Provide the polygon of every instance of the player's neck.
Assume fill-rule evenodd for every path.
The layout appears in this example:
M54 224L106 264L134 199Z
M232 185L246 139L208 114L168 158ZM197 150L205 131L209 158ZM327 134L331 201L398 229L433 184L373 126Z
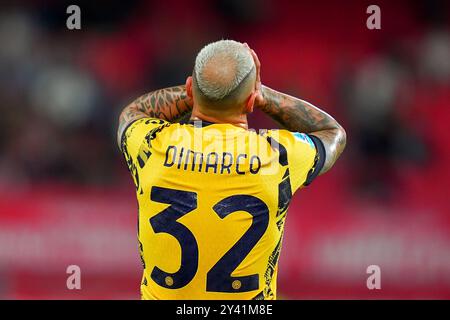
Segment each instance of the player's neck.
M217 117L210 115L206 115L199 110L195 108L192 111L191 120L199 120L206 121L212 123L226 123L230 124L247 129L248 129L248 125L247 116L244 114L235 116L223 117Z

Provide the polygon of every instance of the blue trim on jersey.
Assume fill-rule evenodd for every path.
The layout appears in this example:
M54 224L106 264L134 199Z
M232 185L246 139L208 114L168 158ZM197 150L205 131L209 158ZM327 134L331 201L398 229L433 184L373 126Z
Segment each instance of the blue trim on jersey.
M307 143L313 148L315 148L315 145L311 138L306 134L305 133L295 132L291 132L296 139L297 140Z

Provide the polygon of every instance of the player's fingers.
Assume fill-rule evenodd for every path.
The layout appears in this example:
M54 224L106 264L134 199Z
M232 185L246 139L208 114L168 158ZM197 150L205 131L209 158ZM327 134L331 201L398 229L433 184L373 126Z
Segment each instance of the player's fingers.
M256 66L258 67L256 68L260 67L260 63L258 58L254 50L249 47L247 43L242 44L250 51L250 55L251 54Z
M256 97L257 100L261 100L263 99L262 92L262 87L261 78L260 74L261 64L257 55L255 51L249 47L247 43L244 43L244 46L249 49L250 52L254 61L256 69L255 89Z
M260 72L261 66L259 59L257 55L254 50L251 49L252 56L254 60L256 68L256 80L257 82L261 82Z
M255 64L259 69L261 65L261 64L258 57L256 53L252 48L251 50L252 56L255 62Z
M258 57L256 53L253 49L250 49L252 55L254 59L256 64L259 66L260 66L260 62Z

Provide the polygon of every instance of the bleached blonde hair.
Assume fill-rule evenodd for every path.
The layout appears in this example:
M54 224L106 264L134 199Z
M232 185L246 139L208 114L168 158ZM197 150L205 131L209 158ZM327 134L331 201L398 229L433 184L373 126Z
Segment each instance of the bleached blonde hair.
M223 99L236 89L250 73L254 67L254 61L249 51L242 43L232 40L221 40L209 44L202 48L196 57L194 70L197 86L208 99L215 101ZM208 77L205 73L205 67L214 59L214 67L216 71L214 77Z

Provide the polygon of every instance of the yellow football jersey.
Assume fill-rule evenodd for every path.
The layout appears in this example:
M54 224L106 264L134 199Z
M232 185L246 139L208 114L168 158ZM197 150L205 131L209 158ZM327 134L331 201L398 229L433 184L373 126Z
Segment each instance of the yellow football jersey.
M143 118L132 123L123 134L121 148L135 183L139 209L138 239L141 258L144 268L141 286L142 299L276 299L277 264L281 248L286 212L293 193L315 177L323 164L323 146L316 137L284 130L268 130L257 132L228 124L215 124L203 122L185 123L169 123L155 118Z

